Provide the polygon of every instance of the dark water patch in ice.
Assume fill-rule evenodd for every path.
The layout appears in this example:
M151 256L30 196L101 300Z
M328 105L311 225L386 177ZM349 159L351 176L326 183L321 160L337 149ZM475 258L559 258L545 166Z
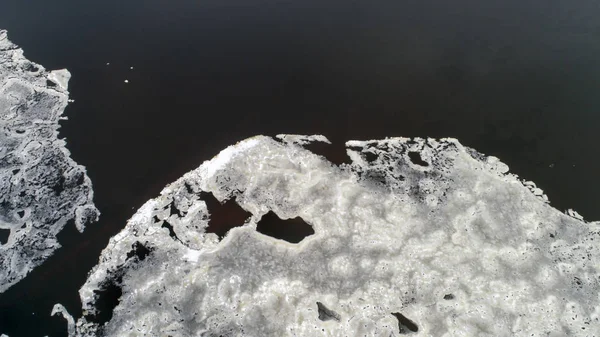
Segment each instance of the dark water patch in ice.
M429 166L429 163L425 161L421 158L420 153L415 151L410 151L409 150L408 155L410 159L413 164L426 167Z
M112 318L114 309L119 303L122 295L122 288L118 281L114 281L116 282L111 282L104 285L101 290L94 291L97 297L96 301L98 304L96 313L92 316L87 316L87 319L92 322L102 325L107 322Z
M412 321L402 314L398 312L394 313L391 314L398 320L399 333L402 334L407 334L413 332L418 332L418 328L417 324Z
M318 316L319 320L324 321L334 320L339 322L341 318L339 314L334 311L327 308L324 304L320 302L316 302L318 311Z
M11 231L10 229L0 228L0 245L6 244L8 241L9 236Z
M207 206L210 217L209 223L206 229L206 233L215 233L219 238L223 238L230 229L241 226L248 219L251 214L239 206L234 197L222 203L215 198L212 193L206 192L201 192L201 199L204 200Z
M267 214L263 215L261 219L257 224L257 231L265 235L278 239L284 240L291 243L298 243L307 237L315 233L314 229L300 217L297 217L289 219L280 219L273 211L269 211Z

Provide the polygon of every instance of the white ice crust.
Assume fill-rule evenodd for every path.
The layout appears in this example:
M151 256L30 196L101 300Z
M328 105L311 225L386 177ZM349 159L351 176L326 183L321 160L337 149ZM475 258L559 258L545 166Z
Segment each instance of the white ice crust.
M281 134L280 134L275 137L287 143L291 143L299 145L304 145L309 144L313 142L323 142L328 144L332 144L325 136L321 135L311 135L309 136L303 135Z
M495 157L487 157L451 139L391 139L347 142L347 151L353 163L339 167L300 146L305 142L281 142L261 135L235 144L165 188L159 196L143 205L119 234L112 238L80 292L85 314L76 324L75 336L402 336L600 336L599 258L600 222L588 223L552 208L535 185L506 172L509 168ZM200 192L211 192L219 200L233 199L252 215L244 224L229 231L223 240L205 230L211 216L201 196ZM283 219L300 217L313 227L315 233L295 245L257 232L256 223L270 210ZM97 313L99 293L110 285L119 285L123 293L111 319L104 325L91 322ZM166 220L173 227L175 238L162 226Z
M0 242L0 293L20 280L35 267L39 265L59 247L56 237L69 220L73 220L78 230L83 231L85 224L96 219L99 213L93 204L92 184L83 167L72 160L63 140L58 138L59 121L67 104L68 94L66 90L70 73L64 70L48 72L42 66L25 59L22 50L9 41L5 30L0 30L0 233L7 237L5 242Z
M51 71L48 75L48 79L58 85L61 89L66 90L68 89L68 81L70 80L71 76L70 72L66 69L62 69L58 70L55 70Z

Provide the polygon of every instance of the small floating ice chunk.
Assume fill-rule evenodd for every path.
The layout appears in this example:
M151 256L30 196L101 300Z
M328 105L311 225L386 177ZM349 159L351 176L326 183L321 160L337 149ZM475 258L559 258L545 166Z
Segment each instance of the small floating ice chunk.
M124 83L128 83L130 82L126 79L125 78Z

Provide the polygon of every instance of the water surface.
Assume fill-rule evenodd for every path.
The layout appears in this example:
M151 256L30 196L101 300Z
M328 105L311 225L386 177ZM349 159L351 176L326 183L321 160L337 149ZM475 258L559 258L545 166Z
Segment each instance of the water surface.
M11 336L64 336L67 328L62 319L48 316L54 303L61 302L74 314L80 305L77 292L105 245L140 205L168 184L234 142L256 134L322 133L335 143L320 149L333 159L343 160L342 142L351 139L376 139L389 136L453 137L485 154L498 156L519 175L540 185L557 209L573 208L590 220L600 220L597 192L600 188L598 137L600 98L600 5L594 0L574 1L419 1L261 0L87 1L3 0L0 12L0 28L8 29L10 39L22 47L28 58L50 69L67 67L73 75L70 85L71 97L76 101L65 110L69 118L60 129L76 162L86 166L95 188L96 204L103 213L100 222L79 234L70 226L59 237L64 247L23 281L0 295L0 331Z

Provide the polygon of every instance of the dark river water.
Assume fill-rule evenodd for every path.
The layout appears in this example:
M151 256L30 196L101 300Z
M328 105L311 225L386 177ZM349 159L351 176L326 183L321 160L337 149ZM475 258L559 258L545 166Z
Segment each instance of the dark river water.
M142 203L158 194L162 187L238 140L257 134L297 133L326 135L334 144L321 150L332 158L343 158L343 141L391 136L453 137L481 152L501 158L517 174L538 184L558 209L573 208L589 220L600 220L600 149L600 3L596 0L561 1L497 0L344 1L338 0L117 0L0 0L0 28L8 29L10 39L24 49L26 57L50 69L68 68L73 75L70 85L71 98L75 100L65 111L69 119L62 123L61 136L66 138L74 160L86 166L95 189L95 201L103 216L80 235L71 225L58 238L64 247L22 281L0 295L0 332L11 336L66 336L66 325L61 318L48 316L54 303L61 302L75 317L80 315L79 289L111 236L116 234Z

